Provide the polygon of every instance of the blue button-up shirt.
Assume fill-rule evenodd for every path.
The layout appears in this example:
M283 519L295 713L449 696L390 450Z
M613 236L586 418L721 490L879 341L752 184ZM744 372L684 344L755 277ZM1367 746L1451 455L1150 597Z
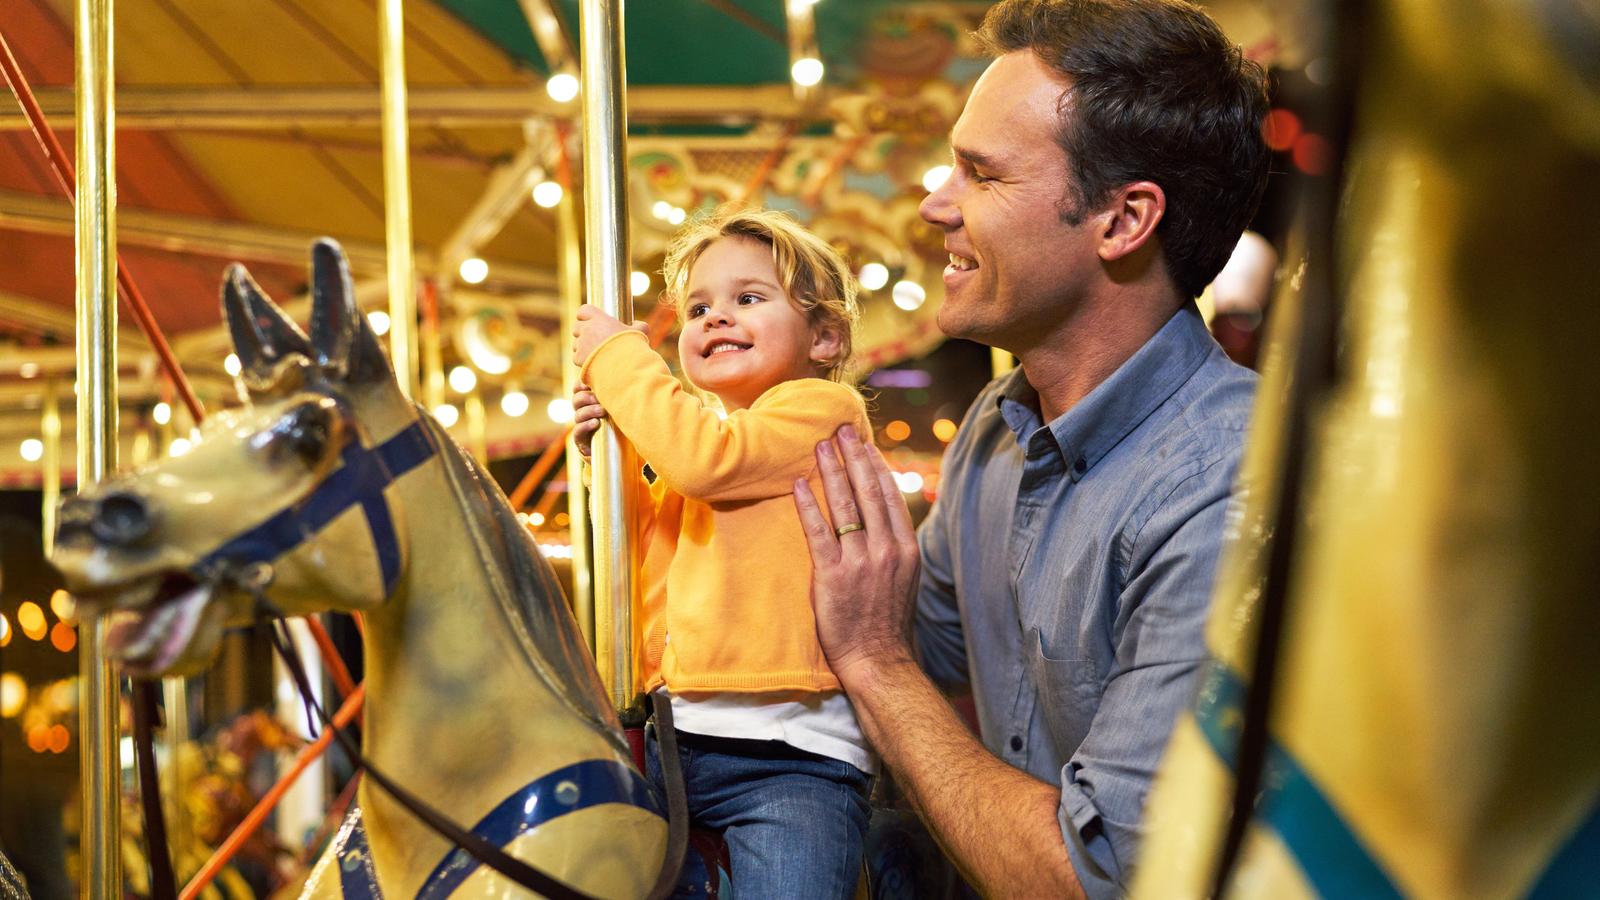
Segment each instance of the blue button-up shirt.
M917 621L918 648L928 674L946 685L971 685L984 745L1003 761L1062 788L1058 820L1076 873L1091 897L1117 895L1131 873L1147 791L1176 717L1191 698L1205 651L1203 631L1232 485L1245 440L1256 376L1227 359L1192 305L1180 311L1110 377L1058 419L1043 423L1036 394L1020 369L989 384L974 403L944 459L939 497L919 533L924 564Z

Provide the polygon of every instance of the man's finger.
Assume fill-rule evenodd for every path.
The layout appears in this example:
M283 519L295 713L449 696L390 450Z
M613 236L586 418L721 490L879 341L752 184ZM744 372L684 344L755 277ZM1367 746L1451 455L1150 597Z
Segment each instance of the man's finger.
M916 542L915 527L912 521L909 509L901 496L898 485L881 452L875 447L868 447L868 454L882 492L886 496L894 496L898 501L890 501L886 504L892 533L897 543Z
M832 564L838 560L840 553L839 543L832 531L805 479L796 479L794 492L795 502L814 567Z
M863 524L871 538L887 540L894 536L887 506L889 501L879 483L878 474L872 465L867 448L852 426L847 424L838 428L837 441L843 452L846 471L861 518L857 520Z
M839 528L854 524L862 524L853 486L842 465L837 454L834 440L828 439L818 444L816 450L818 469L823 485L825 497L834 527Z

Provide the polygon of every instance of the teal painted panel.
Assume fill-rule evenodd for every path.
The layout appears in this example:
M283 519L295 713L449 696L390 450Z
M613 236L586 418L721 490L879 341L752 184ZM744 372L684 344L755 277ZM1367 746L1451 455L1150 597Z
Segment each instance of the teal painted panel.
M744 85L786 83L789 77L783 0L722 0L761 24L759 29L723 12L706 0L633 0L625 5L626 55L629 83L643 85ZM436 0L440 4L512 56L538 72L548 74L548 66L535 43L517 0ZM837 72L847 71L869 21L885 6L914 5L914 0L822 0L814 7L820 51L833 83ZM574 42L579 24L579 0L557 0L556 5Z
M436 0L440 6L454 14L486 38L500 47L514 59L522 62L542 74L549 74L549 67L539 50L517 0Z

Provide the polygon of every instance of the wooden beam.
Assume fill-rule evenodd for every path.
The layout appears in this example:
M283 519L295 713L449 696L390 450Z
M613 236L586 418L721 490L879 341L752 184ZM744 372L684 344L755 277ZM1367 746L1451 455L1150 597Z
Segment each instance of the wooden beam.
M375 87L321 87L179 88L126 85L117 87L117 127L146 130L220 129L229 130L283 130L295 128L377 128L380 124L379 92ZM628 91L629 120L633 123L723 123L825 116L823 108L808 114L794 98L789 83L730 87L688 86L635 87ZM572 115L574 110L551 99L540 86L478 87L416 87L409 91L408 110L411 127L479 127L515 125L532 116L559 117ZM75 110L72 89L52 86L35 92L47 117L56 122L71 122ZM0 108L0 130L22 130L29 126L19 107Z
M123 207L118 210L118 241L124 246L136 246L250 262L266 262L303 266L312 243L320 233ZM0 227L42 234L72 235L74 225L73 212L66 200L12 191L0 191ZM556 286L554 273L516 263L489 260L495 282L554 293ZM382 273L387 255L381 242L340 239L354 273ZM436 256L431 250L418 249L418 267L433 270Z

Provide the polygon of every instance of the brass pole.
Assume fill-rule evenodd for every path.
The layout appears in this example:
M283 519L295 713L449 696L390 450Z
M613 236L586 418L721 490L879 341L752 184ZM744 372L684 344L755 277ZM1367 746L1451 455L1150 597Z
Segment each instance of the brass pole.
M42 464L42 540L45 557L52 556L56 524L57 508L59 504L62 471L61 448L61 427L57 379L51 377L46 380L41 421L41 430L43 447Z
M183 746L190 741L188 698L185 678L174 677L161 679L164 711L164 736L167 749L167 764L162 775L163 799L169 846L178 848L189 847L189 820L183 799L185 791L181 761Z
M480 388L476 387L466 394L463 401L463 411L467 429L468 447L481 466L487 469L489 461L487 450L487 433L486 412Z
M580 11L583 129L583 179L586 208L585 223L586 286L588 300L625 322L632 321L632 300L628 285L630 254L623 161L626 115L623 0L583 0ZM634 596L635 549L629 539L629 523L634 520L633 484L640 468L634 451L607 423L596 436L593 449L595 533L595 631L597 668L617 709L628 708L635 692L631 614Z
M77 372L76 385L77 477L79 490L104 479L117 468L117 407L114 106L113 15L112 0L76 0L76 86L76 332ZM120 783L118 681L104 652L105 617L96 613L80 621L80 719L82 803L80 844L83 861L82 896L97 900L118 900L122 895L119 829Z
M992 377L997 378L1011 371L1014 367L1014 358L1011 352L995 347L991 347L991 361Z
M595 609L589 523L588 492L583 482L582 459L570 443L566 454L567 502L572 553L572 601L574 613L591 653L595 653ZM571 334L577 308L583 301L582 251L578 227L575 193L569 177L563 179L563 196L558 208L558 277L561 295L562 358L569 361L572 355ZM572 397L578 374L576 366L563 366L563 388L567 397ZM565 140L565 129L559 132L558 140Z
M384 171L388 290L389 296L391 359L402 391L408 398L415 395L418 380L416 314L408 153L408 134L402 0L381 0L378 4L382 74L382 135Z

